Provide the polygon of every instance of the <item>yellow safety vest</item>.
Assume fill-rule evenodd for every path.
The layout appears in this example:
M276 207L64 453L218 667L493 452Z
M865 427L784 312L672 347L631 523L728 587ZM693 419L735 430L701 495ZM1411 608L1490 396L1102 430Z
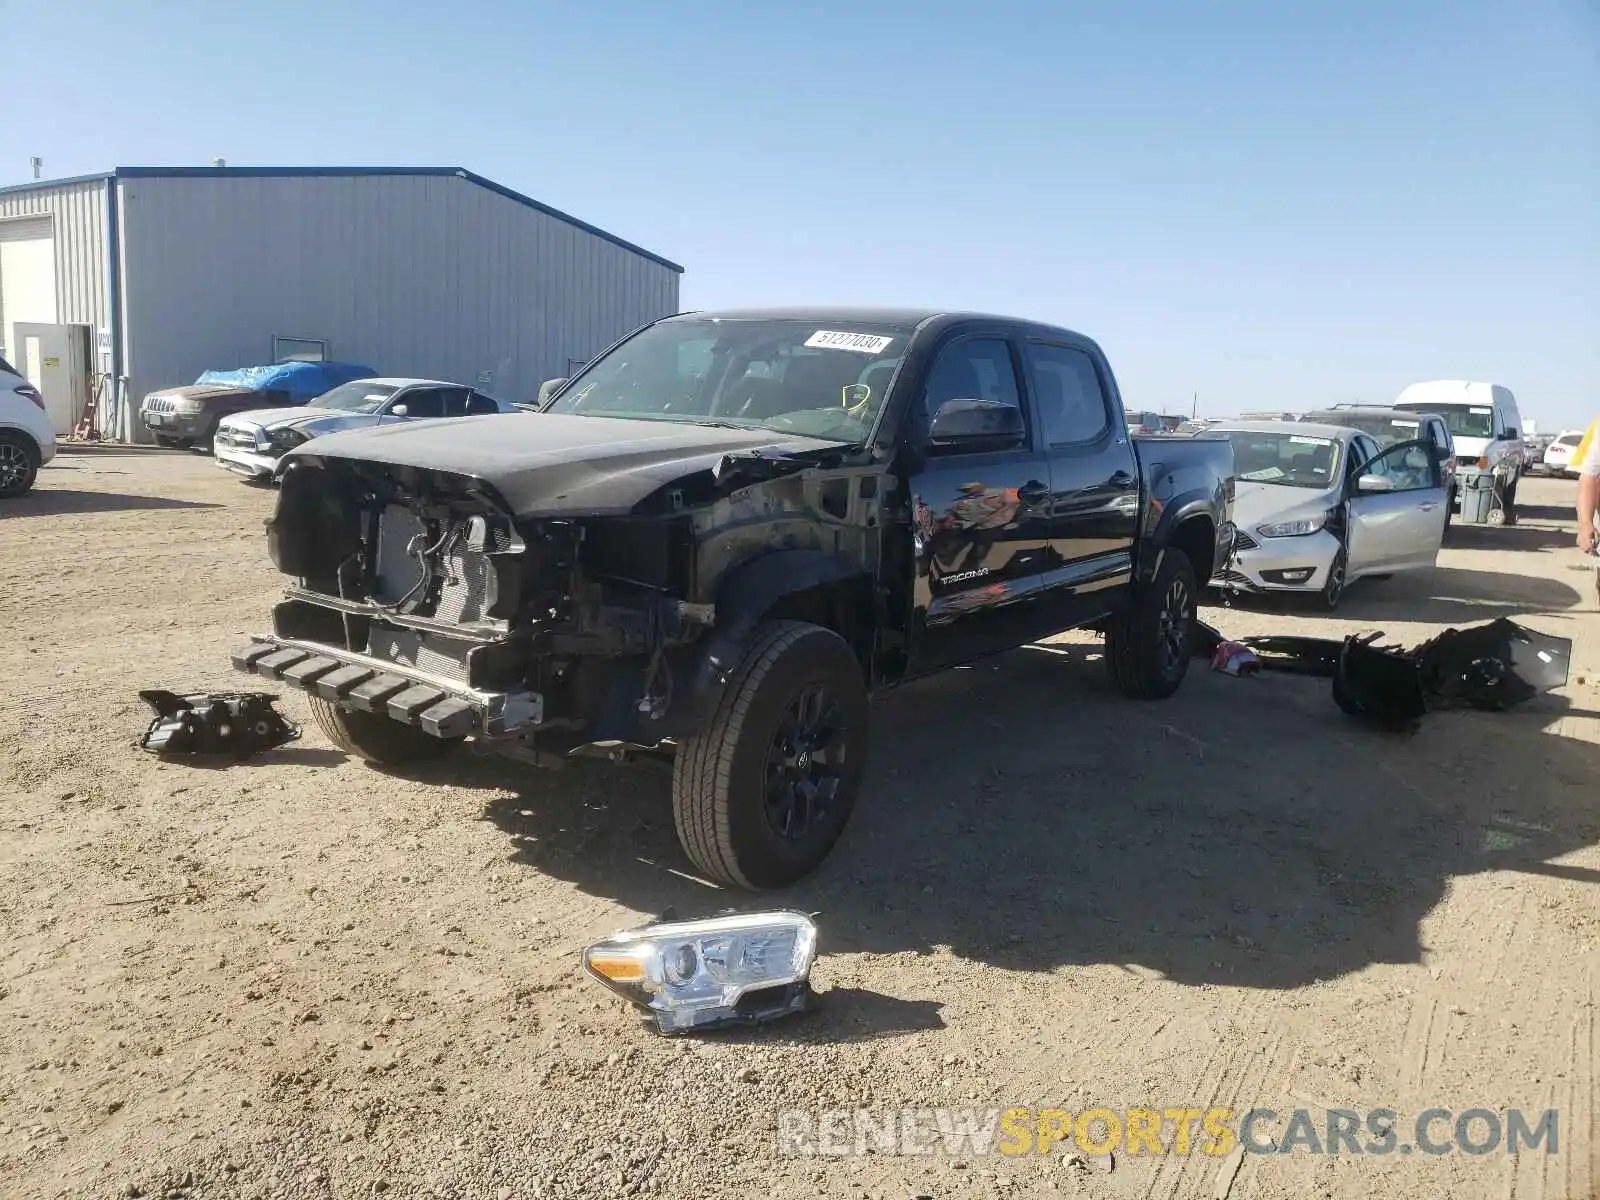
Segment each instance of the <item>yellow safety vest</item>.
M1570 469L1577 470L1585 460L1597 434L1600 429L1600 419L1588 426L1580 443L1574 451L1570 461Z

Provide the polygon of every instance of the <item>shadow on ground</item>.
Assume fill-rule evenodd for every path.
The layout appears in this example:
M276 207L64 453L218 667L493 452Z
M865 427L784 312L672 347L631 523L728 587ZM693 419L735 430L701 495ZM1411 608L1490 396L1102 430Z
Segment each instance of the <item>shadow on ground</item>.
M1566 875L1548 860L1600 840L1600 815L1584 800L1600 766L1600 747L1543 732L1562 705L1550 695L1506 714L1434 713L1411 738L1374 733L1337 711L1323 681L1274 675L1243 681L1196 669L1180 696L1157 706L1122 702L1106 688L1093 645L1032 647L901 690L874 705L874 752L863 800L845 837L817 874L790 889L756 898L699 882L674 839L668 773L660 763L631 768L589 764L546 775L493 759L452 761L429 769L439 780L487 791L485 815L507 833L509 859L648 914L700 915L729 907L784 906L819 912L827 950L925 953L942 946L961 956L1017 970L1046 971L1068 964L1138 964L1181 982L1293 988L1375 964L1420 961L1419 924L1454 877L1497 868Z
M1576 489L1574 489L1572 505L1538 505L1519 503L1517 507L1518 522L1529 521L1573 521L1575 517ZM1569 533L1567 540L1570 545L1572 538Z
M222 507L216 504L155 496L57 488L37 488L23 496L0 504L0 520L30 517L42 517L115 511L173 509L208 509Z
M1454 550L1517 551L1527 552L1560 550L1574 548L1574 534L1567 529L1536 527L1521 522L1527 519L1525 510L1519 518L1519 524L1514 527L1454 524L1445 536L1444 547Z
M1456 624L1477 623L1498 618L1534 614L1557 614L1584 603L1584 597L1574 588L1558 580L1543 577L1451 567L1437 567L1431 570L1396 575L1386 580L1360 580L1351 586L1337 614L1344 619L1381 622L1385 620L1433 622Z

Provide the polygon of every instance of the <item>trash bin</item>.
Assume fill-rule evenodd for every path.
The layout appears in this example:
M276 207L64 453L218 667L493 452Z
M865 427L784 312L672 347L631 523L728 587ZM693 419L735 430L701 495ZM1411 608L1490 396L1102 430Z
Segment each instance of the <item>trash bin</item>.
M1493 500L1493 475L1488 472L1481 472L1467 477L1463 480L1461 490L1461 510L1460 519L1466 523L1487 523Z

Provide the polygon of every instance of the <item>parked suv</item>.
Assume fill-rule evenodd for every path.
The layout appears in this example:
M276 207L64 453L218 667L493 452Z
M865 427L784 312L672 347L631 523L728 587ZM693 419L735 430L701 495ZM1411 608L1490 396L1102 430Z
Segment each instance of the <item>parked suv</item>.
M1302 419L1307 422L1351 428L1367 433L1382 450L1407 441L1421 440L1431 445L1438 456L1444 479L1448 504L1445 519L1447 528L1459 498L1457 487L1457 460L1454 440L1444 417L1440 414L1399 409L1386 406L1341 404L1329 409L1308 412Z
M194 385L157 390L146 395L140 409L142 423L160 446L211 450L217 430L225 416L247 410L301 405L345 382L377 375L371 368L359 364L291 362L265 366L203 372Z
M946 312L831 308L690 314L666 318L630 335L558 389L540 413L399 424L329 434L287 452L268 542L275 563L292 581L271 630L234 654L235 666L309 691L317 721L336 746L380 764L434 756L465 740L528 763L588 752L621 758L640 748L675 752L672 807L683 848L706 877L749 889L784 886L818 865L844 829L864 777L869 693L1078 626L1102 630L1111 680L1128 697L1165 698L1182 684L1196 642L1198 586L1224 564L1233 544L1229 443L1205 438L1132 441L1111 370L1095 342L1064 329L1013 319Z
M53 458L56 452L56 438L41 393L5 360L0 357L0 499L24 495L33 485L39 468Z

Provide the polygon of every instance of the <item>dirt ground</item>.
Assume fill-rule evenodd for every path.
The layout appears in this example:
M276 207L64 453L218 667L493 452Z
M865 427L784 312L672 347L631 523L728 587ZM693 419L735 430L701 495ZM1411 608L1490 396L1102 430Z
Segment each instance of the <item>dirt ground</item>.
M869 789L843 842L819 874L774 900L821 914L820 1011L792 1023L697 1041L660 1038L576 968L583 941L672 908L686 917L749 901L698 882L674 842L665 770L586 765L555 774L465 755L410 777L381 774L330 749L312 726L300 742L227 770L161 763L134 747L148 717L136 690L237 688L228 652L265 622L281 583L267 559L260 525L274 498L191 454L64 453L31 496L0 509L0 1196L534 1196L1207 1197L1592 1197L1600 1194L1595 993L1600 956L1599 623L1591 579L1571 545L1572 482L1525 480L1521 527L1454 529L1434 572L1355 585L1337 619L1266 606L1207 611L1226 633L1386 631L1404 641L1506 613L1577 640L1570 687L1508 714L1435 713L1413 737L1379 735L1342 717L1321 682L1277 676L1238 681L1197 668L1175 700L1141 707L1109 692L1092 638L1071 636L900 691L877 702ZM1404 1122L1425 1108L1560 1110L1557 1154L1069 1156L780 1156L777 1111L954 1106L1396 1109Z

